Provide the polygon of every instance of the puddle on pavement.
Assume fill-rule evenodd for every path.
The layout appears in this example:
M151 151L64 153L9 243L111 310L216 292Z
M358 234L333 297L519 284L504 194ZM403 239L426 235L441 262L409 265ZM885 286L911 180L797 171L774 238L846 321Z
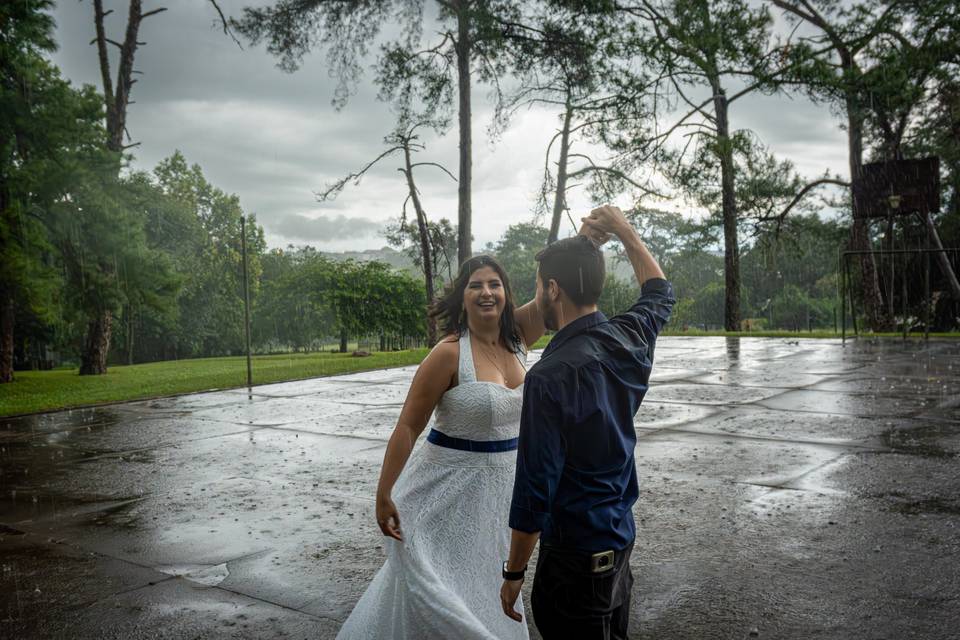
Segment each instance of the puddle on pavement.
M960 449L943 446L952 438L955 442L960 429L957 425L941 424L931 424L915 427L907 427L901 426L892 428L881 434L881 440L888 447L899 453L938 458L952 458L960 455Z
M939 497L920 499L895 493L882 494L874 497L884 500L886 511L912 516L928 514L935 514L951 516L960 516L960 502L956 499L950 499Z
M226 563L222 563L215 565L189 565L191 564L161 566L153 567L159 572L176 577L180 577L206 586L213 587L218 585L224 581L229 575L229 570Z

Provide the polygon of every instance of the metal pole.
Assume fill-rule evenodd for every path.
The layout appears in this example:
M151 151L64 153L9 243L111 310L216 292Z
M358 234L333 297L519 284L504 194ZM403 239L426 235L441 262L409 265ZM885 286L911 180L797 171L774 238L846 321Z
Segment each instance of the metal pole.
M903 340L906 341L908 334L908 316L907 318L908 307L907 303L908 299L908 291L907 280L908 266L907 262L908 258L907 254L903 254L903 267L901 279L902 283L902 313L903 335Z
M251 344L250 334L248 270L246 244L246 238L245 215L240 215L241 227L241 250L242 256L244 307L245 337L246 357L247 379L247 385L248 389L252 388Z
M840 299L841 311L840 311L842 326L842 343L845 344L846 332L846 267L846 254L841 254L842 264L840 274Z
M843 246L842 244L838 246L837 275L837 293L842 303L841 275L842 269L842 250ZM834 334L838 332L837 304L835 303L833 310L834 328Z
M929 228L927 228L926 240L925 267L925 300L924 304L925 314L925 326L924 337L925 341L929 341L930 309L931 296L930 291L930 254L931 242Z

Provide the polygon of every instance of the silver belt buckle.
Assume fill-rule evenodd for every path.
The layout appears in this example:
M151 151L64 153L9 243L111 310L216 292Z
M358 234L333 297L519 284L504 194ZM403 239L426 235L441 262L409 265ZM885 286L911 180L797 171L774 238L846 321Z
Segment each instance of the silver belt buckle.
M612 550L605 551L592 554L591 559L591 572L598 573L606 571L613 568L614 564L614 551Z

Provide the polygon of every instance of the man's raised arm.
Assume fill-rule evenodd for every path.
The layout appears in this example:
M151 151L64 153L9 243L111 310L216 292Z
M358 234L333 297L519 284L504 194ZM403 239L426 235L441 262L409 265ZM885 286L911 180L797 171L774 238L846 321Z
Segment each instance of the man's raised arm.
M664 274L656 260L649 251L637 232L629 222L620 209L609 205L605 205L592 210L590 215L582 219L585 226L599 234L606 233L614 235L620 240L624 247L627 256L634 270L638 283L642 286L648 280L654 278L665 278Z

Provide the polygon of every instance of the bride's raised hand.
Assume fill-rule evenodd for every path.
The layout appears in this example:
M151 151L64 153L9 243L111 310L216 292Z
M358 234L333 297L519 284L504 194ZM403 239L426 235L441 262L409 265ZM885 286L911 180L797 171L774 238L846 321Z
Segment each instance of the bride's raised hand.
M400 523L399 514L391 498L378 495L376 503L376 515L377 523L380 529L385 536L390 537L402 542L403 540L400 528Z
M584 235L588 237L598 246L602 246L612 238L611 234L596 228L587 223L586 218L582 218L583 223L578 231L578 235Z

